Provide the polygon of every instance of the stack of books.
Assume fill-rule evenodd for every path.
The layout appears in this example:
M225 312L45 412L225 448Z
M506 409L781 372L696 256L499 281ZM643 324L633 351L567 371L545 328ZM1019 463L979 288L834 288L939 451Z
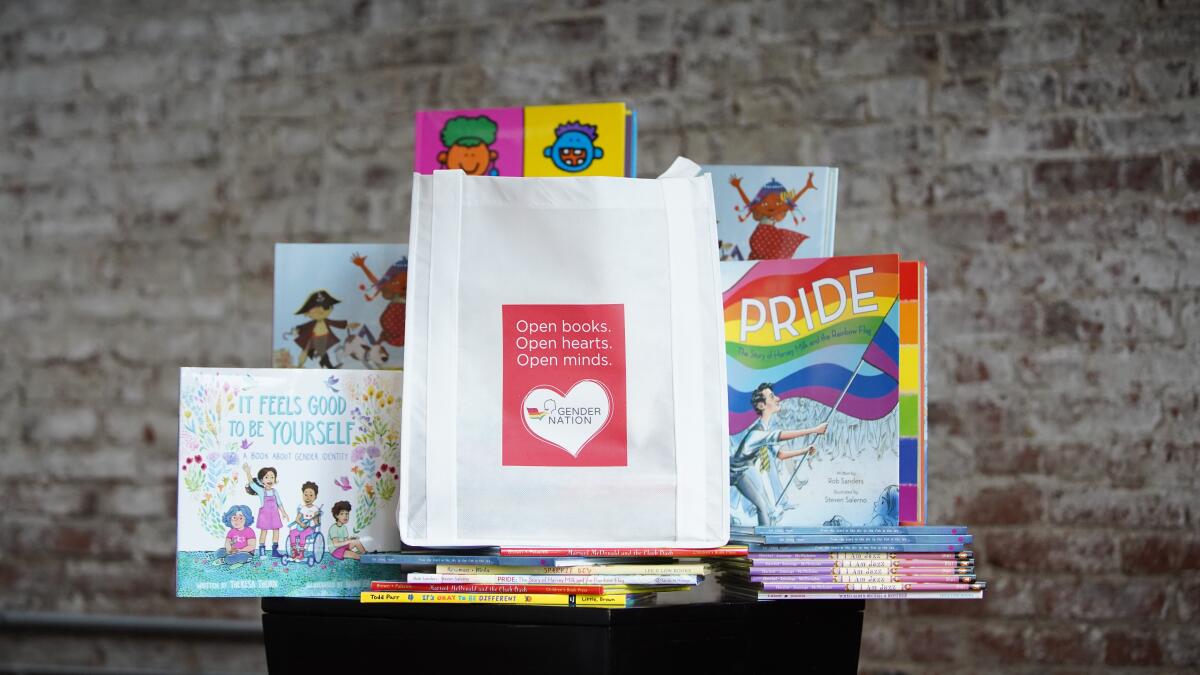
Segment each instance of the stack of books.
M747 556L727 558L717 565L722 592L728 597L764 600L808 599L980 599L987 584L977 578L973 554L967 548L972 539L963 526L822 527L734 527L733 540L747 543Z
M585 606L614 608L642 606L656 602L657 593L690 591L702 582L711 569L712 560L729 557L744 557L749 552L745 546L728 546L716 549L632 548L559 548L413 549L399 553L363 555L363 563L402 567L403 581L376 581L359 597L362 603L426 603Z

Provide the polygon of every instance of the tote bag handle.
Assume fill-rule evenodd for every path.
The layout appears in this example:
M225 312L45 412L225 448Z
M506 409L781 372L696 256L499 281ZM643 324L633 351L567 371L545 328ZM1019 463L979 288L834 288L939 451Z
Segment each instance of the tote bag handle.
M697 293L697 275L707 272L705 268L698 268L698 260L695 212L698 201L696 181L682 178L660 179L667 224L668 262L670 285L670 315L674 416L674 447L676 466L676 536L679 541L706 540L706 468L704 422L699 411L706 410L704 395L704 373L697 372L691 365L702 362L701 350L711 346L697 339L686 327L700 325L701 318L698 308L703 301L689 295Z
M428 339L427 382L425 477L427 532L429 537L458 538L457 489L457 408L460 260L462 233L463 171L434 171L432 189L433 215L428 232L431 239L429 312L428 331L439 339Z

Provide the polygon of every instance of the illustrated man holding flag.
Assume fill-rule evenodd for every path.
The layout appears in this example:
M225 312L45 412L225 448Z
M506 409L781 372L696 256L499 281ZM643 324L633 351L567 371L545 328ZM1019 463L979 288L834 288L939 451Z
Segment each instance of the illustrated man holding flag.
M811 434L818 435L826 433L827 422L808 429L785 430L772 428L771 421L781 408L781 401L774 392L772 383L762 383L751 394L751 404L759 417L749 428L730 458L730 483L736 488L756 507L758 525L768 525L777 522L779 515L767 493L761 477L755 467L763 447L779 461L799 456L815 454L816 448L812 445L803 450L795 451L776 448L777 444Z

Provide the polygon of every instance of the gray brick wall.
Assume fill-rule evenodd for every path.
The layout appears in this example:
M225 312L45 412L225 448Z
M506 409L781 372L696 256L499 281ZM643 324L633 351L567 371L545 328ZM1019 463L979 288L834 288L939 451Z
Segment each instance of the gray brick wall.
M975 525L980 564L993 586L985 603L871 604L861 654L865 672L1089 672L1106 665L1175 673L1200 665L1200 537L1197 533L1200 420L1200 274L1200 4L1167 0L952 0L711 3L591 1L333 2L9 0L0 4L0 316L8 336L0 353L0 495L0 587L4 609L254 617L254 601L180 602L173 598L175 396L179 365L268 366L273 242L401 239L406 235L414 108L621 99L641 111L641 174L654 175L678 153L707 162L830 163L843 169L838 241L841 253L898 251L930 261L931 510L935 520ZM0 636L0 662L137 665L137 650L119 640L74 647L53 636L33 650ZM237 669L261 668L260 654L239 645ZM179 646L176 668L211 666Z

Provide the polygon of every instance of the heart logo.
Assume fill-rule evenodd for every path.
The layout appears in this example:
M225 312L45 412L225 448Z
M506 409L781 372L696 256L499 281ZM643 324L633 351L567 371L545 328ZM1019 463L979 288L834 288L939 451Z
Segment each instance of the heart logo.
M554 387L546 385L539 385L528 392L522 402L522 420L530 433L576 457L582 450L608 423L611 416L612 402L611 395L604 384L595 380L585 379L574 384L566 394Z

